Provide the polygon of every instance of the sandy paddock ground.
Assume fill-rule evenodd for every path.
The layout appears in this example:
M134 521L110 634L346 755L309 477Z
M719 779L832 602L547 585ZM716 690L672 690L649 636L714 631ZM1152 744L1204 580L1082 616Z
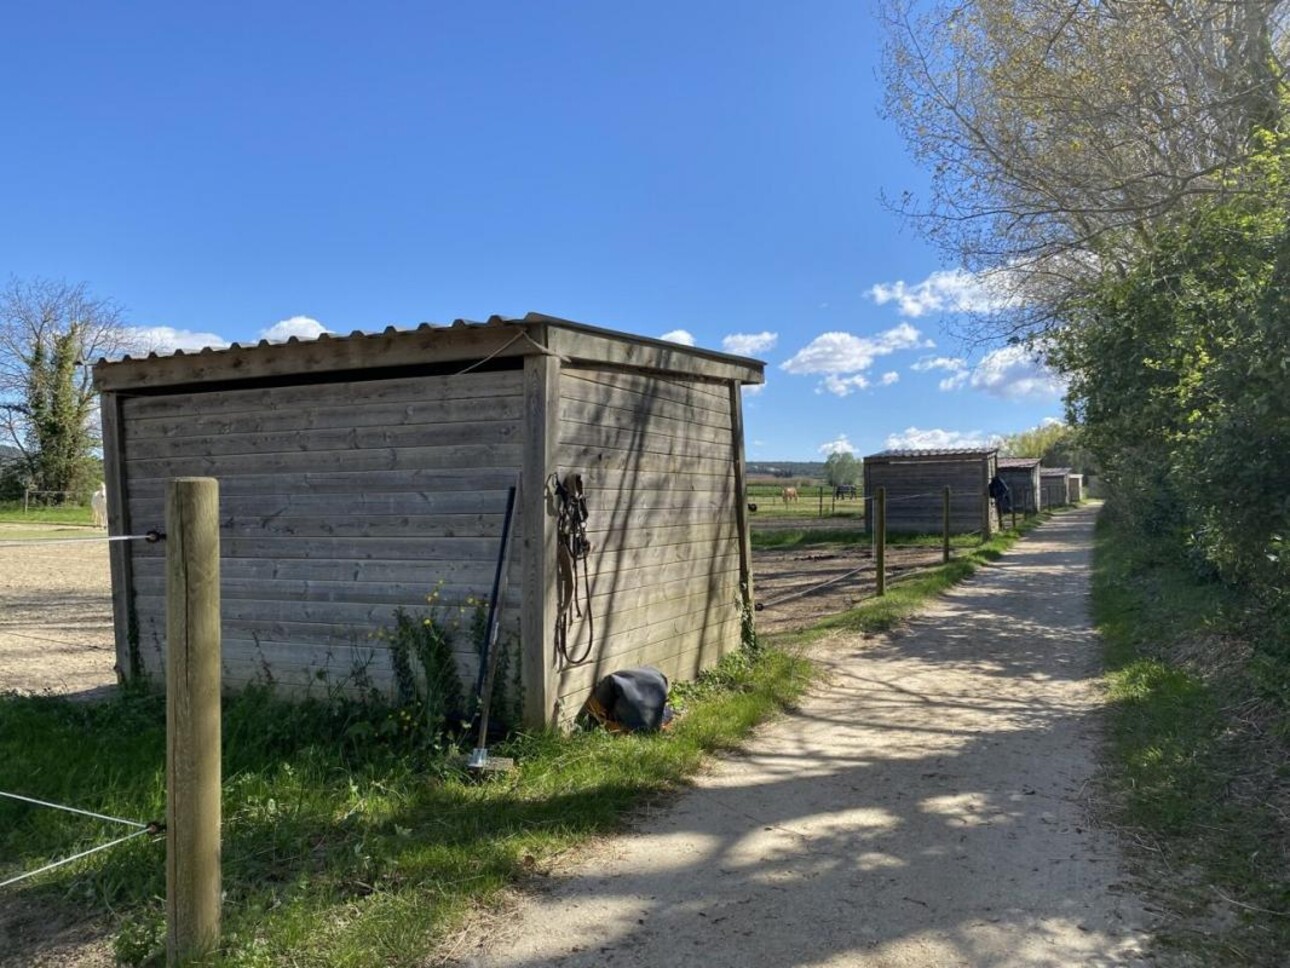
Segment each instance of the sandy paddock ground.
M116 683L107 542L57 544L57 540L105 536L101 530L66 526L0 524L0 692L45 693L91 697Z

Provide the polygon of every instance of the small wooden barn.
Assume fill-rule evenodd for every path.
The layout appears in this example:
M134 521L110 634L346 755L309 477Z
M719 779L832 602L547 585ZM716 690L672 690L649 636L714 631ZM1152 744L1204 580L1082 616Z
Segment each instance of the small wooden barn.
M1075 503L1083 500L1084 482L1084 478L1082 474L1072 472L1068 477L1068 498L1071 503Z
M98 363L94 379L101 394L111 533L130 534L162 527L164 482L176 476L213 476L220 482L223 660L226 687L267 680L297 692L361 677L381 689L393 683L387 634L399 608L418 616L435 607L451 618L463 605L491 594L509 485L519 484L503 629L519 650L527 721L548 724L574 716L597 680L610 671L651 663L675 679L691 677L740 644L742 610L752 593L744 488L741 387L763 381L763 363L531 313L525 317L331 337ZM114 541L111 556L118 669L161 676L165 636L164 549L159 545ZM557 512L554 483L582 474L592 550L576 579L591 608L570 616L565 655L557 648ZM478 659L467 635L453 641L464 683L471 683Z
M872 525L873 501L879 487L885 488L887 530L892 533L941 533L943 526L943 488L951 487L950 533L992 532L992 517L987 496L989 482L997 470L997 448L961 448L939 450L929 449L888 450L865 457L863 461L864 494L866 499L866 520Z
M1052 468L1040 467L1041 487L1041 508L1047 508L1066 505L1070 503L1069 481L1071 472L1069 468Z
M1013 509L1019 513L1032 514L1040 509L1041 495L1040 458L998 458L998 460L998 475L1008 487Z

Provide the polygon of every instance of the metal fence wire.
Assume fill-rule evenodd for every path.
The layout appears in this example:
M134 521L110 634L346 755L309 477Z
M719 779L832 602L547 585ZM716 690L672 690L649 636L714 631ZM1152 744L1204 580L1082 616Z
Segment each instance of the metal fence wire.
M158 835L164 832L166 826L159 821L145 822L129 820L9 792L0 791L0 797L42 807L59 810L107 822L120 824L136 828L133 832L17 875L0 882L1 889L47 872L145 835Z

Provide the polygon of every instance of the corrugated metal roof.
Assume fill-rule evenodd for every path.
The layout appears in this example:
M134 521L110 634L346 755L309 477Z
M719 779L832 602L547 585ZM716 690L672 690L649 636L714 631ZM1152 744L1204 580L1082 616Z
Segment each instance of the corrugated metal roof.
M436 324L424 322L414 326L399 327L391 325L375 331L354 330L347 335L324 333L313 339L302 339L293 335L285 340L272 341L265 339L240 343L236 342L217 348L208 346L197 350L178 349L168 353L151 352L140 356L125 355L117 358L100 358L96 363L103 364L196 356L210 357L253 348L257 349L306 343L340 343L381 338L400 333L407 333L509 327L518 329L533 324L547 323L668 348L677 351L720 360L762 363L751 358L641 335L605 329L588 324L530 311L524 317L508 317L493 315L483 322L457 318L450 324Z
M1046 467L1041 467L1041 476L1049 476L1068 475L1072 473L1071 468L1067 467L1052 468Z
M980 448L911 449L889 449L870 455L864 459L878 458L933 457L984 457L997 452L997 447L984 447Z
M1041 462L1041 458L1008 458L1002 457L998 459L998 466L1001 468L1032 468L1038 466Z

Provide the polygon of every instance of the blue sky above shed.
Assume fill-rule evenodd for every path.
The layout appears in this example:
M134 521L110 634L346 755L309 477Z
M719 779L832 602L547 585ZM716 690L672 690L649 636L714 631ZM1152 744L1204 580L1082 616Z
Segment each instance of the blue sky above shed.
M7 230L0 234L0 264L9 274L85 280L96 294L116 298L153 348L170 349L539 312L651 337L663 337L767 360L767 384L745 400L749 459L821 459L831 450L964 446L1061 416L1058 383L1018 347L965 347L953 335L957 313L996 308L988 288L920 242L879 200L926 187L889 123L881 119L880 31L867 5L829 0L805 5L746 2L408 4L19 5L6 21L7 53L0 65L9 143L0 158Z

